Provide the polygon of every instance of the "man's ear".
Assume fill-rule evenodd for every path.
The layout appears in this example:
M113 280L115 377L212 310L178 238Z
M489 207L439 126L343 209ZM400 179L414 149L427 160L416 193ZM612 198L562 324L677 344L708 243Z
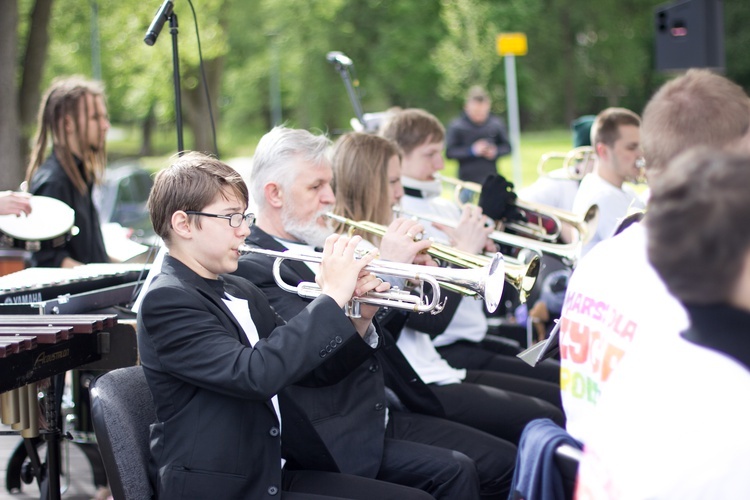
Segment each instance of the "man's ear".
M186 239L192 238L193 227L190 223L190 218L184 211L180 210L173 213L171 219L171 230L174 235L179 238Z
M595 146L596 155L601 159L607 159L609 155L609 151L607 145L601 142L597 142Z
M268 182L264 187L264 195L267 203L272 207L277 208L281 208L283 205L284 194L279 184L272 182Z

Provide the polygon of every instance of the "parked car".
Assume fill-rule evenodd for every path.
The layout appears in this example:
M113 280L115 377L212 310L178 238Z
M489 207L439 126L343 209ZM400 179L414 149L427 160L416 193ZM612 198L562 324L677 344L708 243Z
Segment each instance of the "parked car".
M124 227L132 230L131 239L138 242L149 243L153 241L154 234L147 208L147 201L153 182L151 175L142 165L139 160L132 159L115 162L107 167L104 182L94 190L93 196L99 212L101 224L117 223Z

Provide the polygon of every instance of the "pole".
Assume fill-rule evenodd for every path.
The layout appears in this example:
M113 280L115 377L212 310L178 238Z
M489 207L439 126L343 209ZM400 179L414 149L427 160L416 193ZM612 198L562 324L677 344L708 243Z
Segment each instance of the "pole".
M515 55L510 54L504 56L508 113L509 132L512 151L513 182L516 190L522 187L522 170L520 150L520 127L515 60Z
M273 126L281 125L282 121L281 93L280 86L280 63L279 36L277 32L272 32L267 35L270 39L271 57L271 63L269 83L271 118Z

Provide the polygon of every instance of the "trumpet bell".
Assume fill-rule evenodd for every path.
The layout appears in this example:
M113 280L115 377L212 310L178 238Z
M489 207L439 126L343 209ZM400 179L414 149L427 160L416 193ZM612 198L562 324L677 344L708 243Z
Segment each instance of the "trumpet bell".
M491 313L495 312L499 306L504 288L505 275L503 258L500 253L496 253L493 257L489 265L485 268L487 272L484 289L482 294L484 298L487 310Z

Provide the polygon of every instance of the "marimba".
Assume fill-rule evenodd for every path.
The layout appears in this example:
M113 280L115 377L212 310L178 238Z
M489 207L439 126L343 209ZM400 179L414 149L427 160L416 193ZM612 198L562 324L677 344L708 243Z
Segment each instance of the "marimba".
M0 277L0 394L3 422L22 435L27 443L39 435L38 381L59 379L47 387L46 421L49 428L41 433L48 444L47 473L50 499L60 497L60 442L62 435L61 402L62 374L70 370L107 370L137 364L137 354L134 321L124 322L115 313L95 314L91 312L131 303L146 276L149 265L93 264L71 269L49 268L32 268ZM95 462L100 460L94 446L81 446L96 470ZM39 461L29 453L34 469L38 469ZM9 463L8 480L12 476Z

